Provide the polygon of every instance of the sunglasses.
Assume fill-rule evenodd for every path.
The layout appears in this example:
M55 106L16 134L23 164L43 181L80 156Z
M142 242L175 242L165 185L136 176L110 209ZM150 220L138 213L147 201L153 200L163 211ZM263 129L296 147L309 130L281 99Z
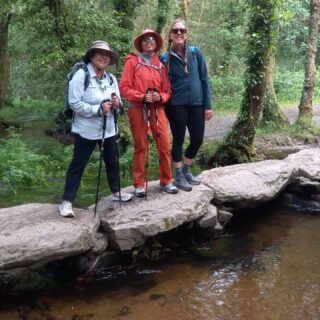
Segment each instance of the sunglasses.
M186 34L187 33L187 29L183 28L175 28L170 31L174 34L178 34L180 32L182 34Z
M156 41L155 37L153 36L147 36L143 38L142 39L143 42L152 41Z

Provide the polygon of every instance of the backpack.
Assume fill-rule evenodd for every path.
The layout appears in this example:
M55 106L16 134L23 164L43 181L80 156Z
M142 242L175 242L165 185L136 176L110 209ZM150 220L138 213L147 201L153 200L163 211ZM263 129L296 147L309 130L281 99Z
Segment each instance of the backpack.
M84 88L84 92L88 88L90 81L90 76L87 65L83 62L79 62L75 64L74 64L70 71L67 75L67 92L65 102L65 106L63 112L63 116L67 119L71 119L73 116L73 111L70 106L68 98L69 84L72 79L74 75L79 69L83 69L85 73Z

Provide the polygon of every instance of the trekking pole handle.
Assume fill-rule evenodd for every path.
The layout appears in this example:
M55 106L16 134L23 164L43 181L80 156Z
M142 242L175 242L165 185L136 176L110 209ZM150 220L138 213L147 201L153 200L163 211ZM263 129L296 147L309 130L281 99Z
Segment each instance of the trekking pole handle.
M104 109L103 106L105 103L111 103L111 99L105 99L101 101L100 105L100 109L102 114L105 114L104 110L102 109Z

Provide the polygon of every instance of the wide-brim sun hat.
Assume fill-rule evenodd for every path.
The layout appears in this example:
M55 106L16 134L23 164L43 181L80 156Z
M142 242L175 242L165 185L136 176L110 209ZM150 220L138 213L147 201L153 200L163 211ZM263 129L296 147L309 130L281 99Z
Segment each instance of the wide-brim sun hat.
M144 29L141 34L135 38L134 42L134 46L139 52L143 52L142 45L142 38L147 35L154 36L156 40L156 46L155 51L158 52L159 52L162 46L163 42L161 35L151 29Z
M85 63L89 63L90 61L90 56L92 52L93 51L97 49L103 50L107 52L110 59L109 65L114 65L118 62L119 54L111 50L109 45L107 42L99 40L92 42L91 46L86 52L83 57L83 60Z

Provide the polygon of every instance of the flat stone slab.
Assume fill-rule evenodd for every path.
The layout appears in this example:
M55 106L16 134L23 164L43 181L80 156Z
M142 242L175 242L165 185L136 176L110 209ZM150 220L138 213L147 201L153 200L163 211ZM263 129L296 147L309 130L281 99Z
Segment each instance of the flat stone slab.
M93 213L87 210L75 209L76 217L73 219L59 217L57 205L50 204L30 203L30 204L0 209L0 223L1 227L0 238L0 270L31 266L35 264L43 264L87 251L95 245L95 234L99 224L99 218L93 219Z
M206 214L208 210L208 206L214 195L214 191L206 186L202 184L198 186L194 186L192 192L185 192L181 191L177 194L168 194L160 190L158 181L149 183L149 187L147 199L134 197L133 201L121 205L112 201L110 197L103 198L99 203L97 211L100 217L102 224L108 232L110 242L113 247L122 250L129 250L144 243L147 238L175 228L188 222L196 220ZM124 190L127 192L133 192L133 188L131 187Z
M214 201L220 203L235 203L239 206L246 206L255 203L270 201L279 195L279 194L295 177L304 177L310 179L320 179L320 149L307 149L293 154L282 160L268 160L252 163L233 165L204 171L200 176L202 179L203 183L214 190Z

